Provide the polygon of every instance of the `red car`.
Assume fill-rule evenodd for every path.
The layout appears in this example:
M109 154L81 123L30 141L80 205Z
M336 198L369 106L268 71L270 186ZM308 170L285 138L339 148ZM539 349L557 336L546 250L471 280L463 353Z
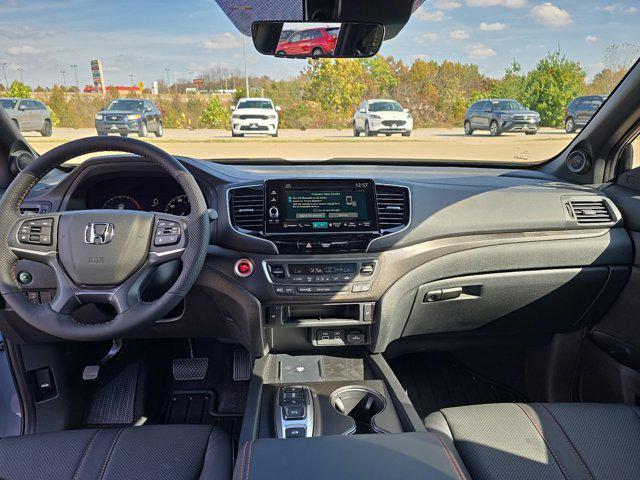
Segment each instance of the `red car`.
M315 56L332 55L335 48L339 30L338 28L313 28L311 29L301 30L290 35L287 39L279 42L276 51L276 55L310 55Z

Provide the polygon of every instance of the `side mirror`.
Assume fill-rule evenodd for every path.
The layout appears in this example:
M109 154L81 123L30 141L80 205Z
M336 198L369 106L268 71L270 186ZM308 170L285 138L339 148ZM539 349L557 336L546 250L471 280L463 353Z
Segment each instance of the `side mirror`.
M360 113L366 113L366 110L363 108L362 108L357 111Z
M236 107L235 106L231 106L231 111L235 111L236 109Z
M409 109L405 108L404 111L406 113L410 113Z
M25 111L27 110L27 106L23 104L19 105L18 109L21 111Z
M275 106L275 110L278 112L282 111L281 110L281 107L279 106Z

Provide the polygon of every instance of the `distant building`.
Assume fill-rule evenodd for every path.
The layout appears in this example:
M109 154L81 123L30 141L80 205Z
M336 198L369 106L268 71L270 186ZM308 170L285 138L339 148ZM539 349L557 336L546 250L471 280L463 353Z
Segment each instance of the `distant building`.
M94 87L96 86L86 85L83 90L83 93L110 93L114 87L120 94L129 94L133 92L137 94L141 93L139 87L140 86L108 86L104 87L105 92L101 92Z

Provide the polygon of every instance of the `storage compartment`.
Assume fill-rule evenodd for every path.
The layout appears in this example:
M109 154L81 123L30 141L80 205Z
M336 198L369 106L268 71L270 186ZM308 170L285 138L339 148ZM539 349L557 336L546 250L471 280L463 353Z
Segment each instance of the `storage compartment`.
M322 305L299 305L287 307L284 319L285 323L297 323L323 321L342 320L360 321L361 317L361 310L359 304L326 304Z
M566 331L597 321L606 308L612 303L622 288L629 274L628 267L588 267L481 274L440 280L423 285L419 288L403 336L473 330L478 329L506 332L553 332Z
M378 433L371 420L385 409L385 401L378 393L365 387L357 386L347 386L334 391L330 398L331 405L340 413L353 419L355 423L355 430L349 433L359 434Z

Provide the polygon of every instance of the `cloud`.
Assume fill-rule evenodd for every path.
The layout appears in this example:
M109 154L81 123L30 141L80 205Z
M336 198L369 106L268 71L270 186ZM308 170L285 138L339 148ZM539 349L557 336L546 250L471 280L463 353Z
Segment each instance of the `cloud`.
M640 10L636 7L632 6L627 8L623 11L626 13L636 13Z
M507 25L503 23L498 22L494 23L488 23L482 22L480 25L480 30L483 31L498 31L503 30L507 28Z
M528 0L466 0L467 5L471 7L502 7L514 9L517 8L523 8L528 6Z
M470 34L467 32L463 30L455 30L450 32L450 38L454 40L465 40L469 38Z
M428 11L421 7L415 11L415 16L420 20L434 22L439 22L445 19L444 12L440 10L432 11Z
M207 39L202 43L202 47L208 50L220 50L236 48L241 45L240 39L236 36L229 32L223 32Z
M538 23L546 26L555 27L559 27L566 26L572 23L571 15L565 10L560 9L551 3L547 2L533 7L528 14Z
M439 37L437 33L433 32L427 32L416 37L415 41L418 43L432 43L438 40Z
M470 58L475 59L487 58L496 56L498 54L494 50L483 44L479 43L471 46L466 50Z
M439 10L452 10L457 9L462 7L461 1L453 0L435 0L431 5L435 8Z
M596 43L600 41L600 38L596 36L591 35L587 35L585 38L585 42L588 43Z
M6 53L11 56L31 56L36 55L41 53L41 50L29 45L23 45L11 47L6 50Z

